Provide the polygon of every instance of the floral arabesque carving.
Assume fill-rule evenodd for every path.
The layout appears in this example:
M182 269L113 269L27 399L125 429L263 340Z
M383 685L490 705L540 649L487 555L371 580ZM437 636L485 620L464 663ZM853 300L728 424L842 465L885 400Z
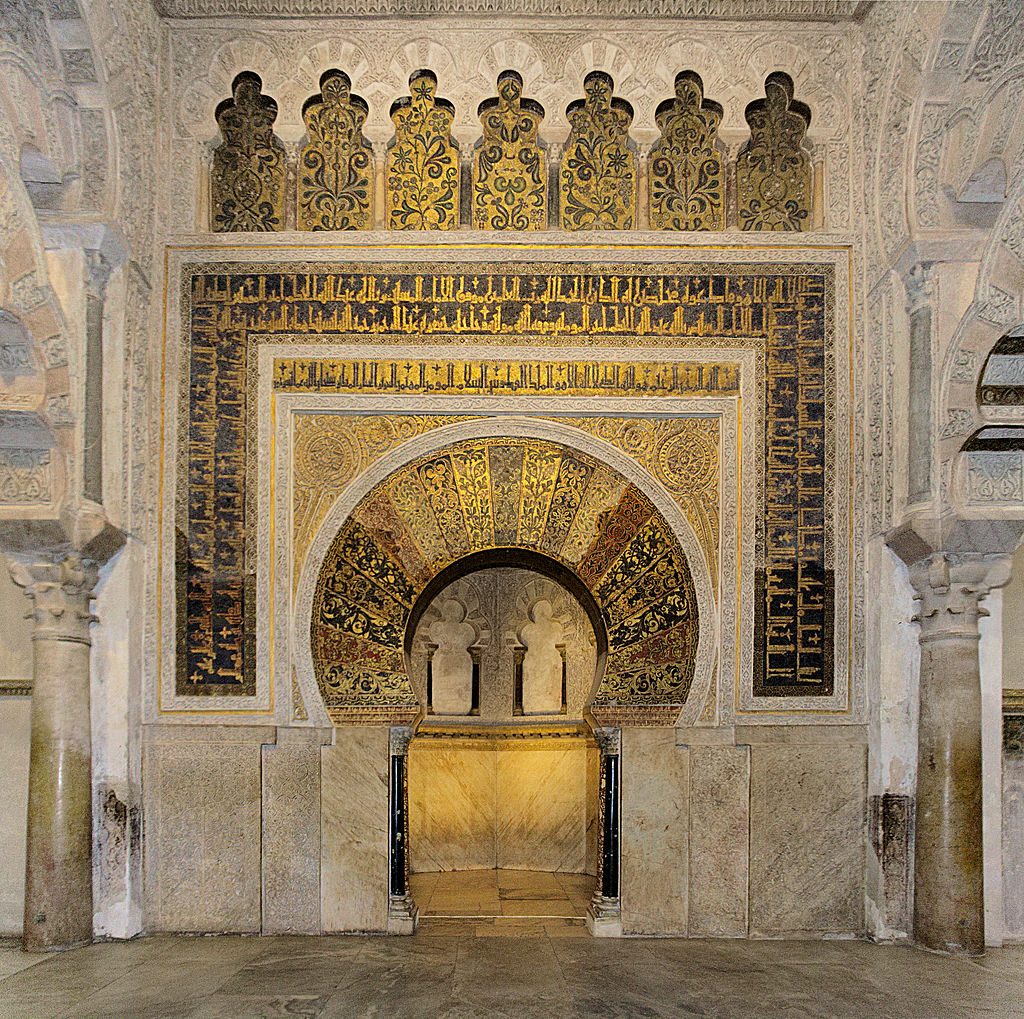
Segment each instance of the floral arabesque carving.
M232 97L217 106L216 118L224 139L215 152L211 181L213 230L217 232L274 231L283 229L286 174L285 149L272 132L278 109L275 100L262 94L262 80L254 72L243 72L236 77L232 86Z
M748 104L744 115L751 129L751 137L737 157L736 177L738 194L738 216L740 229L747 230L804 231L810 226L811 200L811 166L809 154L801 147L811 116L809 107L793 98L793 80L784 72L774 72L765 80L765 97Z
M717 130L723 115L722 105L703 98L703 84L699 75L691 71L682 71L675 78L675 97L659 104L655 117L662 135L651 151L650 166L649 215L652 229L688 230L719 230L724 228L725 183L723 157L716 144Z
M560 219L562 228L568 230L603 229L633 229L636 222L637 183L637 158L628 143L628 130L633 118L633 108L628 102L612 95L614 84L611 75L595 70L584 78L585 99L574 100L565 111L572 128L562 156L560 179Z
M477 229L505 229L532 230L543 229L547 222L547 166L545 154L539 145L537 135L545 110L539 103L522 97L523 79L518 72L506 70L497 79L497 96L481 103L478 111L483 127L483 138L473 157L473 226Z
M410 96L400 98L392 105L390 114L395 126L395 142L387 155L385 177L387 212L386 220L388 229L456 229L459 216L459 171L458 148L450 133L456 110L450 101L436 96L437 78L430 70L418 70L409 78Z
M320 93L309 98L303 106L303 116L307 129L308 141L301 151L297 203L297 227L301 230L346 230L369 229L373 226L373 171L372 148L363 136L362 129L369 111L367 103L359 96L352 94L350 78L340 70L330 69L320 79Z

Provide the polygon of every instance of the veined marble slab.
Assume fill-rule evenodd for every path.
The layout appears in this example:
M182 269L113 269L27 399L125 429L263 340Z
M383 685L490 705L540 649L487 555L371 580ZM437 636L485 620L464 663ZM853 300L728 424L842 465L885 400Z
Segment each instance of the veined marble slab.
M631 934L685 934L687 926L688 841L689 821L689 749L676 746L674 728L623 728L622 733L621 766L621 891L623 932Z
M323 748L321 758L321 915L323 932L364 931L385 931L388 909L388 883L389 731L387 727L337 727L334 746Z

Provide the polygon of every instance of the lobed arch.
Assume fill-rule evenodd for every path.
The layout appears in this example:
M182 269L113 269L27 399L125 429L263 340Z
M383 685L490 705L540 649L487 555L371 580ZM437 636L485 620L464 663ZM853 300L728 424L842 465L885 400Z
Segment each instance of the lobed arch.
M615 512L627 495L649 526L641 541L660 531L660 569L628 575L628 582L599 584L612 567L616 567L639 530L623 522L617 553L605 543L600 571L586 562L587 549L574 548L576 563L548 555L592 592L606 614L600 623L608 631L608 663L593 710L600 724L673 724L679 719L692 723L700 714L713 678L718 623L710 576L698 539L671 496L637 465L613 446L560 423L520 418L491 418L453 424L414 438L375 463L340 494L318 530L301 571L293 617L296 674L308 702L320 706L319 715L338 724L409 724L420 712L405 670L404 642L412 606L434 578L470 553L527 546L484 542L480 548L463 548L458 554L446 553L405 581L403 611L390 604L391 622L381 651L361 642L361 634L316 635L317 619L333 584L336 592L352 579L351 555L368 513L387 511L378 500L391 484L454 450L469 451L514 444L583 464L618 485L615 504L601 507L606 522L616 526ZM355 667L325 673L324 647L373 663L368 670ZM638 607L627 619L634 620L650 607L644 639L625 643L631 632L620 617L632 598ZM366 617L380 621L380 606ZM654 603L659 597L671 607L658 609ZM338 553L348 543L341 570ZM672 586L673 567L681 581ZM581 562L588 579L579 577Z

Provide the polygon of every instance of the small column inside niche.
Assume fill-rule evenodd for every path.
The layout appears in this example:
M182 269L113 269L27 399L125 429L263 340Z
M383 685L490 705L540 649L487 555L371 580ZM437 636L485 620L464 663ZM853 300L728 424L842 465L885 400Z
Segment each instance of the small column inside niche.
M389 903L387 929L389 934L414 934L418 923L418 909L409 892L408 815L408 788L407 765L408 748L413 732L412 727L394 726L390 730L389 751Z
M596 937L617 937L622 935L620 881L621 730L617 728L599 728L594 730L600 753L600 770L597 875L597 886L586 915L587 929Z

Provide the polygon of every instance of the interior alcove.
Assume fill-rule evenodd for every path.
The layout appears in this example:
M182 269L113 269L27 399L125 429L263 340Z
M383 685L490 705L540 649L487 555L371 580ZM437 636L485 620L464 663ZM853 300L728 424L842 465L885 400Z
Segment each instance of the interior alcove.
M490 555L438 580L421 598L411 619L406 642L408 675L425 714L408 748L409 858L413 896L425 916L468 911L507 915L582 915L593 888L597 862L599 754L584 713L598 688L607 642L598 610L596 628L582 598L541 558L516 549L515 556ZM522 693L525 657L533 634L526 628L542 616L553 626L564 686L556 709L531 713ZM449 625L472 657L477 691L469 712L447 713L434 709L439 694L430 690L433 659Z

